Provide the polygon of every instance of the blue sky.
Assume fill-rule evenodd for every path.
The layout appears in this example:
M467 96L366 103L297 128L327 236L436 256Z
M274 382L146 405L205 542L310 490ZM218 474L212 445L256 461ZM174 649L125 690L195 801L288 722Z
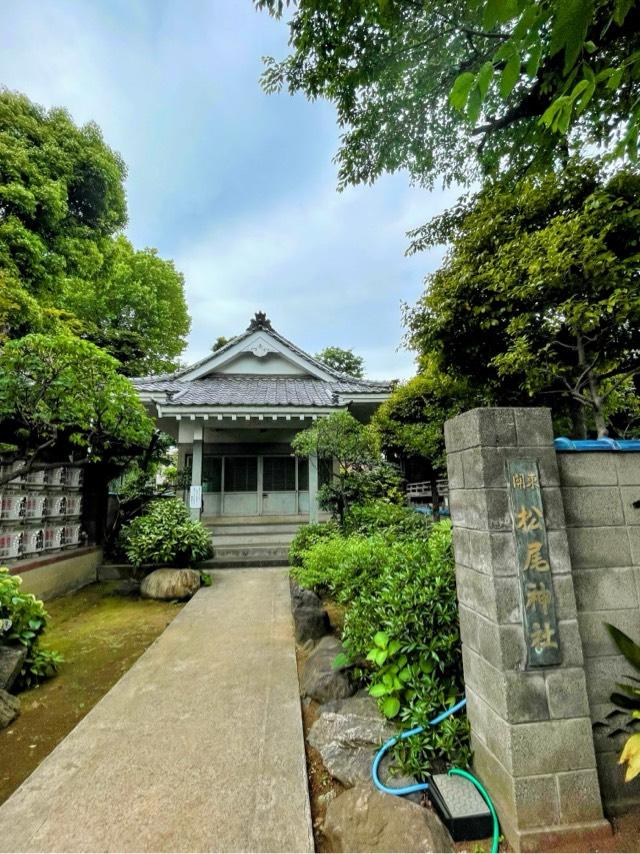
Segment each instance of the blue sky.
M406 175L386 176L375 185L336 192L335 154L339 136L332 105L283 94L267 96L260 90L261 56L286 53L287 25L256 11L249 0L23 0L3 8L0 42L0 83L46 106L65 106L79 124L93 119L102 127L106 141L121 153L128 166L129 236L137 247L154 246L184 273L192 328L185 360L201 359L217 336L241 333L256 310L265 310L278 330L312 353L327 345L350 347L364 357L368 375L374 378L409 377L413 372L413 356L399 347L402 336L400 303L418 298L424 275L438 265L442 251L405 259L406 230L427 220L454 200L454 191L429 193L409 185Z

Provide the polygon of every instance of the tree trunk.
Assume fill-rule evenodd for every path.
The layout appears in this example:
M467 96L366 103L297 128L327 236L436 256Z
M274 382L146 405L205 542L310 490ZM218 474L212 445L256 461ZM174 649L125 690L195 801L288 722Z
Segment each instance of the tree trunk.
M608 431L604 415L603 402L592 368L588 368L585 353L583 340L581 334L577 333L576 339L577 345L579 366L585 371L590 393L594 413L594 417L597 433L597 438L603 438L608 436Z
M572 432L575 439L587 439L587 429L584 405L581 402L571 398L570 402L571 408Z

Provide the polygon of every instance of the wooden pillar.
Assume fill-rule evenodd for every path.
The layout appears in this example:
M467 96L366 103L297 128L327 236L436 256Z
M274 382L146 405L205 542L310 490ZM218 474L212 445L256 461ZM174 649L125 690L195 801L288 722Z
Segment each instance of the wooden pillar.
M203 456L203 429L202 425L196 425L194 429L192 451L192 459L191 488L189 498L189 506L191 518L196 520L200 519L202 508L202 478ZM196 506L193 506L196 501Z

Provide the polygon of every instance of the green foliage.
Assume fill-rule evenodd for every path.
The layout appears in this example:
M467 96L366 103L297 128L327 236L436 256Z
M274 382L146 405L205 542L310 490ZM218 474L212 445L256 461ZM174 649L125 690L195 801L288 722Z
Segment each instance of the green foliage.
M420 515L379 501L351 510L346 519L349 535L336 535L320 541L301 554L302 564L293 568L291 573L303 587L314 587L347 605L342 641L346 660L357 665L373 697L378 697L382 713L409 726L425 725L436 713L453 704L463 691L462 667L450 522L444 521L429 527L421 518L419 536L406 514ZM395 751L405 771L419 775L438 767L441 762L465 765L469 758L468 724L462 715L436 728L428 728L422 736L399 744Z
M201 585L204 587L208 587L212 586L212 578L211 574L203 571L201 571L200 574Z
M211 348L212 352L215 352L225 346L232 340L222 335L221 335L216 338Z
M624 781L629 782L640 775L640 732L638 728L640 720L640 677L627 676L629 683L617 683L617 690L611 694L610 701L617 709L607 717L616 717L616 723L613 735L619 735L621 731L631 733L625 742L620 758L620 764L628 764ZM640 673L640 646L618 628L610 624L605 624L614 642L623 656L639 675ZM618 720L621 714L626 718L622 727Z
M335 522L330 521L321 523L307 524L300 527L291 542L288 555L290 565L294 567L298 567L302 565L303 554L317 543L324 539L335 536L339 533L339 529Z
M45 335L33 333L20 339L6 342L0 353L0 439L6 449L12 449L18 458L37 463L39 455L53 447L70 459L94 462L148 446L153 433L153 425L130 382L117 372L118 363L101 349L68 333Z
M331 512L333 518L342 519L344 525L344 515L351 508L361 503L378 499L384 499L391 503L400 504L404 502L404 493L402 489L403 478L395 467L385 462L380 462L367 466L341 468L330 482L322 485L318 491L318 502L321 509Z
M0 567L0 644L21 645L26 648L27 654L24 664L15 684L15 690L20 691L53 675L64 659L57 652L40 648L40 639L46 627L48 615L42 602L32 594L20 592L22 580L17 576L11 576L7 567Z
M212 550L209 532L200 522L190 519L188 510L180 499L163 499L151 503L144 515L138 517L122 529L121 537L123 551L134 567L139 568L144 565L160 566L186 567L211 556Z
M296 435L292 441L292 449L297 456L306 457L316 455L318 459L333 461L337 468L334 472L331 482L318 493L320 505L330 509L342 521L345 513L355 494L360 494L370 482L369 475L382 464L378 438L371 427L362 424L346 411L339 411L318 420L310 427Z
M342 132L338 160L340 185L372 182L383 173L407 169L413 180L429 186L441 176L447 182L469 183L483 173L497 173L507 167L520 174L529 169L548 170L565 158L567 148L578 150L595 145L635 159L640 118L640 36L638 3L633 0L485 0L417 2L345 0L253 0L276 17L289 5L295 7L288 18L290 54L282 62L268 57L262 83L267 91L301 92L312 100L324 98L334 103Z
M352 506L345 518L344 529L347 534L356 533L367 536L378 534L392 542L399 538L410 538L416 540L426 540L430 534L431 526L430 522L425 515L417 512L405 504L399 504L379 499Z
M640 213L640 174L630 169L609 176L595 161L571 162L561 174L522 179L514 189L498 180L413 233L415 250L449 242L453 245L440 269L428 278L424 296L406 316L410 343L421 355L422 363L435 364L479 399L495 405L551 404L555 416L571 416L574 434L581 438L592 424L601 436L609 425L618 428L638 407L632 379L640 364L640 310L638 232Z
M100 263L92 277L80 289L75 281L67 282L59 299L59 305L78 318L83 335L118 359L122 365L122 371L130 377L172 370L179 355L186 345L186 338L190 325L184 293L184 279L171 262L160 258L154 248L136 251L126 238L121 235L114 239L102 242Z
M127 171L121 157L106 145L99 128L93 123L78 128L63 109L46 110L19 94L0 89L0 330L0 337L16 339L31 332L56 333L62 327L106 349L120 361L120 371L129 375L170 370L184 347L190 324L183 292L183 279L170 262L160 259L153 248L137 252L120 232L127 222L124 182Z
M472 393L468 380L462 376L453 376L441 367L434 358L422 358L420 373L415 377L396 386L388 399L382 403L373 416L372 425L379 435L382 446L387 453L401 457L418 456L430 461L433 471L442 476L446 471L446 457L444 445L444 422L465 410L484 402L481 395Z
M325 348L315 356L316 359L341 374L353 377L360 378L364 377L364 362L362 357L358 356L350 349L345 349L334 346L330 346Z

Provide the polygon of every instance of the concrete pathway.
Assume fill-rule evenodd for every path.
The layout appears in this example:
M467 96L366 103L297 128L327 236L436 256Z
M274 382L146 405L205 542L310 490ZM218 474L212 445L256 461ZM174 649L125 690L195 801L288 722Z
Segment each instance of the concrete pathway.
M287 574L282 568L214 572L212 587L200 590L150 648L1 808L0 813L0 851L112 852L313 851L313 845Z

